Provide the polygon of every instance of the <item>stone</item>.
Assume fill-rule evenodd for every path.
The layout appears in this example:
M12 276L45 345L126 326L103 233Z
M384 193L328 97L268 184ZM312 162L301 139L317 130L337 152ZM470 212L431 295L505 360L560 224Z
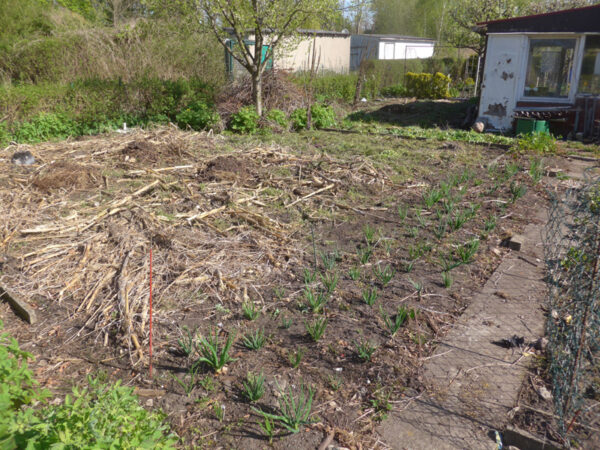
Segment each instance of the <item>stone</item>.
M482 121L476 121L472 126L472 130L478 133L483 133L483 132L485 129L485 123Z
M548 177L557 177L562 174L562 173L561 169L557 168L549 168L546 173Z
M525 431L509 425L502 433L505 446L512 445L520 449L541 450L559 450L563 447L548 439L541 439Z
M153 407L153 404L154 402L152 398L151 398L147 400L145 404L146 404L147 407Z
M536 350L545 351L547 347L549 341L548 340L546 337L541 337L534 343L534 347Z
M521 235L513 235L508 242L508 248L515 251L520 251L522 246L524 242L524 237Z
M22 165L27 166L35 164L36 161L34 156L28 151L19 151L14 153L11 159L11 162L16 165Z
M536 389L536 391L541 398L546 401L548 401L552 400L552 395L551 393L545 386L541 386Z

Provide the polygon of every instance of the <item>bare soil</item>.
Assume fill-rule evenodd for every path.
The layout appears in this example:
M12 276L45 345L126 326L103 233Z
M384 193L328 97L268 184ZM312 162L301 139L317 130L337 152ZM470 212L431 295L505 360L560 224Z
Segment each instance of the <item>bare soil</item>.
M300 385L314 387L313 420L299 435L279 431L274 448L315 448L331 432L339 445L354 448L383 446L373 428L385 417L384 398L391 402L422 389L421 360L429 355L508 251L499 245L506 236L520 231L528 220L531 196L514 200L514 186L527 186L536 199L544 198L544 188L533 184L526 170L530 159L507 154L505 149L464 144L447 146L435 142L319 133L300 136L304 144L289 146L285 136L266 138L213 137L202 134L162 129L60 144L44 144L29 148L43 164L27 169L10 166L11 147L0 156L0 210L5 221L0 226L0 285L28 299L42 321L29 327L16 318L6 304L0 304L0 318L25 349L37 356L33 365L38 381L60 397L74 385L99 372L141 389L156 389L141 400L150 408L162 408L185 445L258 448L269 446L253 407L276 412L282 388L297 392ZM216 375L203 366L189 395L176 379L187 384L194 359L183 355L177 341L184 336L184 325L202 335L236 336L232 363ZM322 277L338 275L338 282L321 314L306 308L305 289L323 290ZM456 261L461 247L475 238L481 243L473 261L451 269L452 286L445 288L441 276L445 262ZM242 384L248 372L265 373L267 391L255 406L243 398ZM153 251L154 330L153 376L149 377L149 253ZM448 215L441 200L426 208L423 195L450 179L453 201ZM415 313L392 338L385 325L382 312L394 319L400 306ZM264 348L253 352L242 346L243 335L263 328L268 340ZM325 316L328 324L323 338L314 343L307 334L306 323ZM358 342L369 342L378 347L370 362L361 361L356 350ZM474 213L457 229L442 227L444 220L471 209ZM90 174L80 180L34 184L41 177L70 178L73 172ZM254 302L261 315L250 321L242 313L243 302ZM361 299L366 288L376 288L379 297L372 308ZM289 356L298 351L304 353L298 368L291 367ZM394 275L386 284L380 275L388 266ZM358 256L371 248L371 256L361 264ZM215 404L224 406L222 421L215 413ZM369 228L375 230L372 242L366 240ZM305 272L317 274L305 283Z

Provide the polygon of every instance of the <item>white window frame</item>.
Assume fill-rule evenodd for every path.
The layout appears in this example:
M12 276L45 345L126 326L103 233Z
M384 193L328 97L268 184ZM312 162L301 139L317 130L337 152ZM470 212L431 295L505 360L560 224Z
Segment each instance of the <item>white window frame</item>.
M523 75L518 85L519 93L517 97L520 101L524 101L544 103L574 103L578 88L584 47L585 47L585 35L581 34L527 34L526 46L524 50L525 57L523 58L521 72ZM575 39L575 43L573 67L573 75L568 96L563 98L561 97L534 97L525 95L525 88L530 51L530 44L532 39Z

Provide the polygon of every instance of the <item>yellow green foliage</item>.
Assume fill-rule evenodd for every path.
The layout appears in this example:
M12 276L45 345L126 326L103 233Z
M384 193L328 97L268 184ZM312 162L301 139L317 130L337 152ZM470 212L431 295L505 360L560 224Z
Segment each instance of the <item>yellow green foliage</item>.
M410 72L406 74L406 83L407 95L419 98L440 99L449 97L449 86L451 81L449 77L439 72L434 74L426 73L414 73Z

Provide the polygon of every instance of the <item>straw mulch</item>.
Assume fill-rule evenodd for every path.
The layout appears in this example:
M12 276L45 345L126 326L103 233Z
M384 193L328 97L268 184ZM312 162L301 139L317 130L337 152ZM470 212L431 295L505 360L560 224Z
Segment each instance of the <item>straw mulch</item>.
M308 217L315 208L338 208L337 192L353 183L384 184L387 178L360 158L344 163L316 153L300 157L281 147L258 147L216 155L222 137L181 131L171 127L75 141L0 149L0 247L0 285L27 299L42 299L48 312L56 302L84 323L69 339L92 333L99 341L129 347L132 364L144 360L144 343L148 337L150 248L153 252L154 318L159 321L192 307L205 306L209 316L215 305L252 299L264 303L260 291L299 267L305 251L297 239L303 227L300 206ZM11 165L10 158L15 150L31 150L38 162L29 168Z

